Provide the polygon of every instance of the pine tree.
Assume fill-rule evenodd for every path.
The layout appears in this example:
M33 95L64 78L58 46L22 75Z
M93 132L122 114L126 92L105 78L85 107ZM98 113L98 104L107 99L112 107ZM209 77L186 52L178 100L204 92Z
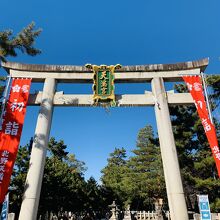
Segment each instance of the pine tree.
M4 61L5 62L7 57L15 57L18 55L18 51L19 51L28 55L33 56L34 56L41 53L42 52L38 49L34 47L35 42L36 38L40 35L42 29L34 30L35 25L33 21L19 33L17 35L13 36L13 32L12 30L8 30L0 31L0 61ZM2 103L2 97L5 86L6 77L0 77L0 113L1 115Z
M37 55L38 54L42 52L38 49L34 47L35 40L40 34L42 29L34 30L35 25L34 22L32 22L19 33L15 36L12 36L13 32L12 30L8 30L2 31L0 33L0 60L5 61L7 56L11 56L13 57L17 56L17 51L19 51L28 55L33 56Z
M29 144L28 144L24 146L20 146L17 156L13 172L10 186L14 189L11 193L10 191L10 208L11 212L18 213L19 213L20 208L22 200L22 196L24 191L24 184L26 179L27 173L29 166L30 153L29 150Z
M64 207L68 210L73 211L81 211L85 210L84 200L88 199L86 196L86 182L83 176L82 170L86 170L82 167L84 163L71 156L71 158L69 161L69 155L67 155L66 146L63 141L57 141L53 137L49 143L49 148L50 152L47 156L45 166L40 200L39 209L39 214L42 214L44 216L47 211L51 211L58 212ZM10 210L18 214L21 205L22 197L24 190L24 186L27 173L29 167L30 151L30 147L31 146L27 145L19 148L18 155L15 163L15 167L11 184L11 186L16 189L10 193L11 203ZM77 164L80 164L80 168L77 167Z
M67 147L64 143L63 140L57 141L56 141L54 137L51 137L49 142L48 147L49 151L51 154L52 155L56 157L60 160L67 159L68 152L65 151Z
M218 107L220 103L220 75L210 75L212 76L208 76L206 80L207 80L207 83L212 92L211 91L210 98L212 101L213 99L215 103L214 107Z
M140 129L137 139L136 149L133 151L134 155L129 159L128 164L130 172L130 180L133 185L133 189L135 189L136 195L135 193L136 201L138 197L140 202L141 200L143 204L139 203L139 205L143 208L152 208L149 204L152 204L154 199L163 198L165 193L165 188L163 172L162 168L162 164L159 146L158 139L154 137L153 129L150 125Z
M65 161L72 170L72 172L78 173L83 176L84 174L87 169L86 165L85 167L85 162L81 161L76 158L75 154L71 154L69 153L66 158L66 161Z
M85 208L88 210L97 212L101 210L103 205L101 195L100 188L97 183L95 179L92 177L90 177L87 182L85 187L85 191L86 197L84 203ZM91 212L90 214L92 214Z
M128 199L128 191L126 186L127 186L124 181L125 176L127 172L126 159L126 150L123 148L115 148L114 152L110 154L110 158L108 159L108 163L106 167L101 171L103 174L101 179L103 184L106 189L111 191L113 195L113 199L117 201L117 204L121 204L125 203Z
M63 140L57 141L53 138L51 138L48 147L50 153L46 159L45 167L42 185L40 201L39 208L39 213L45 214L47 210L50 211L57 212L61 210L65 207L66 210L75 211L83 211L84 207L85 194L84 189L86 187L86 183L83 177L82 171L86 169L83 167L84 163L77 160L73 154L69 155L69 154L66 150L67 146L65 145ZM78 164L81 167L77 167Z
M108 160L108 164L102 171L103 174L102 179L104 186L108 189L112 190L113 194L115 195L115 199L125 207L128 205L135 209L146 209L153 208L152 205L154 199L160 198L164 198L165 192L165 187L160 152L159 148L158 139L154 137L154 134L151 126L146 126L140 130L137 139L137 145L135 150L133 150L134 156L130 157L129 160L126 160L125 150L116 148L114 152L110 154L110 158Z

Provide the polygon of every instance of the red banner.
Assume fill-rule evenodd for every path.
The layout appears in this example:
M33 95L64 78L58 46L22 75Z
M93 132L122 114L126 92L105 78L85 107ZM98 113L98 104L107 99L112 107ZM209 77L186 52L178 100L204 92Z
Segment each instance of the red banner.
M29 93L31 83L31 79L13 79L10 93L8 101L7 100L5 111L3 117L2 129L0 132L0 203L2 203L8 190L9 182L10 184L10 179L13 169L16 158L20 140L26 109Z
M187 85L188 89L190 92L192 96L195 103L196 107L207 137L216 165L218 173L219 178L220 176L220 152L215 128L214 124L210 121L208 112L207 107L203 93L203 89L200 76L184 76L183 78Z

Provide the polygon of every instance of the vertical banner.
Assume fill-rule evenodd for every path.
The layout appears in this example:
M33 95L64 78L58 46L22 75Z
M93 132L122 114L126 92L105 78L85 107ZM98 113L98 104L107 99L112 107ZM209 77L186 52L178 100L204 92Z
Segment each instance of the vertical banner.
M200 219L203 220L211 220L211 215L209 203L208 195L197 195L198 197L198 202L200 213L200 217L201 215Z
M5 111L3 115L2 129L0 132L0 203L3 203L6 193L7 193L11 175L13 170L13 168L16 158L22 131L26 109L29 93L31 83L31 79L13 79L11 88L9 98L6 104Z
M188 89L190 92L192 96L194 101L200 118L206 134L215 161L218 173L219 178L220 176L220 153L215 127L210 120L203 92L203 89L200 76L183 76L183 78L187 85Z

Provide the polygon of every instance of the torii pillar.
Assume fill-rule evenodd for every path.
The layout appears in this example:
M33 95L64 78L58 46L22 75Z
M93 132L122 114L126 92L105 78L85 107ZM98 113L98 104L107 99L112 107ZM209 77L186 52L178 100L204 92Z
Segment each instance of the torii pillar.
M183 187L181 178L179 165L175 143L172 128L170 117L166 91L165 91L163 79L160 77L156 77L152 79L152 91L155 98L155 112L159 137L161 154L162 158L165 180L168 200L170 211L170 215L172 220L189 220L188 215L186 203L184 195Z
M39 202L42 182L45 162L50 130L51 126L51 122L53 110L53 100L55 91L56 83L55 79L51 78L46 78L45 80L42 97L42 100L38 117L32 149L29 167L25 185L25 189L19 217L19 220L33 220L37 219L37 215L38 209L37 209Z

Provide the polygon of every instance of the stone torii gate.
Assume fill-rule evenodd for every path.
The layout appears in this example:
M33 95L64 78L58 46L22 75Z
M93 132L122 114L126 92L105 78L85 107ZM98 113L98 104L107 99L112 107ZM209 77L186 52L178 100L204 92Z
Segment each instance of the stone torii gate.
M139 66L124 66L120 69L115 71L115 83L151 83L152 87L152 92L148 92L141 94L130 95L126 94L116 95L116 100L117 106L154 106L160 143L168 201L172 220L188 220L187 210L179 167L174 137L173 135L169 111L169 105L185 105L194 103L189 93L183 93L177 94L165 91L164 82L176 82L183 81L181 75L198 75L205 70L208 64L208 59L201 59L203 60L172 64L137 65ZM30 160L30 165L26 181L25 190L20 212L19 220L36 220L46 155L52 117L53 107L60 106L91 106L93 99L93 95L64 94L56 90L57 83L93 83L93 72L87 68L82 66L40 65L34 65L9 62L3 62L2 65L11 77L20 78L32 78L32 82L40 82L44 83L43 91L36 94L31 94L29 98L28 105L39 105L40 109L37 122Z

